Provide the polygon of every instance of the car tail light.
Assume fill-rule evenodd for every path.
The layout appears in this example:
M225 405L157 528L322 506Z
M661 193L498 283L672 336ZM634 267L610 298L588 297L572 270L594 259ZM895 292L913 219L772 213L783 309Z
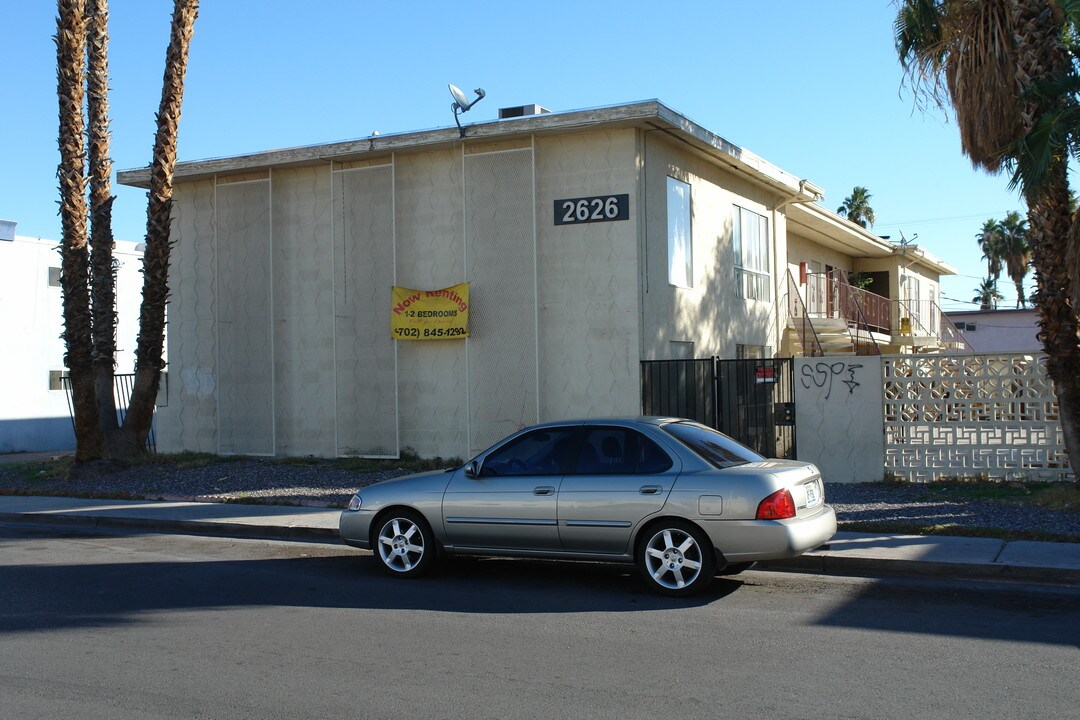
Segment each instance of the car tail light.
M796 513L795 503L789 490L782 489L770 495L760 502L757 511L756 518L760 520L770 520L783 519L795 517Z

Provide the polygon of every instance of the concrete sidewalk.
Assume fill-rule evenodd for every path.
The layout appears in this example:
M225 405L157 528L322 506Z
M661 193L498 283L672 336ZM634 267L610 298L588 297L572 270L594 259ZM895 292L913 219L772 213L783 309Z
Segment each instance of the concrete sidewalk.
M767 563L762 569L803 571L838 575L902 576L992 580L1015 580L1048 584L1080 586L1080 544L1019 541L1009 542L994 539L938 536L884 535L841 532L826 547L794 559ZM0 496L0 521L135 530L155 533L190 534L237 538L257 538L338 543L338 509L169 501L94 500L51 497Z

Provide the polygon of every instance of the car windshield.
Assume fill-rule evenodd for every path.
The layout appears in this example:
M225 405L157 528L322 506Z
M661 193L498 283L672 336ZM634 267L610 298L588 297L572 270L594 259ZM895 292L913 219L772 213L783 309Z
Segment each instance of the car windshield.
M716 468L726 468L753 462L764 460L765 458L737 441L713 429L696 423L682 422L675 422L662 426L665 431Z

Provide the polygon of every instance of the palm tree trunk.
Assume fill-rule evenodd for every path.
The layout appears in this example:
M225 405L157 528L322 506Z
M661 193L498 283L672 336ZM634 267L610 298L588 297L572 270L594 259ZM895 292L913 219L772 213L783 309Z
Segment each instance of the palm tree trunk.
M63 299L65 362L69 370L76 441L76 462L82 462L101 457L103 439L98 422L92 360L92 323L88 282L89 273L87 236L83 101L86 70L86 10L84 0L58 0L57 32L55 39L57 50L57 84L60 126L58 141L61 159L58 171L62 228L61 254L62 258L61 284Z
M108 9L106 0L88 0L87 51L87 105L91 232L90 281L93 322L93 368L97 407L97 418L103 434L104 455L115 458L119 430L114 392L116 299L111 212L113 201L110 182L112 162L109 156L110 140L108 94Z
M1057 396L1064 442L1075 472L1080 456L1080 343L1077 336L1078 327L1074 301L1072 275L1079 270L1066 261L1077 252L1071 246L1074 235L1070 210L1067 157L1058 157L1051 160L1046 181L1027 190L1029 235L1037 289L1032 298L1039 315L1040 335L1048 360L1047 368ZM1057 76L1069 67L1069 58L1059 40L1060 18L1054 14L1059 10L1042 0L1011 0L1011 6L1017 55L1016 60L1022 101L1021 115L1024 134L1030 132L1042 114L1051 110L1037 92L1030 92L1038 79Z
M166 304L168 293L168 276L172 195L172 178L176 160L177 138L190 43L198 10L198 0L175 0L160 106L157 116L157 129L153 151L147 217L146 248L144 255L144 282L136 356L136 368L133 392L123 426L127 442L141 449L149 433L162 370Z

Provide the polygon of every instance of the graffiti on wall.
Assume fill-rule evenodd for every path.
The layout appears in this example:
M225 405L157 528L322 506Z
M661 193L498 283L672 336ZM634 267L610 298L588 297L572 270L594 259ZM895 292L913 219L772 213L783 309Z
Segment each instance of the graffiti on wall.
M854 394L855 389L861 385L856 378L856 371L864 366L844 361L838 362L819 362L813 365L808 364L802 365L800 375L800 383L805 390L814 387L825 390L824 399L829 400L838 378L840 378L839 383L847 387L849 394Z

